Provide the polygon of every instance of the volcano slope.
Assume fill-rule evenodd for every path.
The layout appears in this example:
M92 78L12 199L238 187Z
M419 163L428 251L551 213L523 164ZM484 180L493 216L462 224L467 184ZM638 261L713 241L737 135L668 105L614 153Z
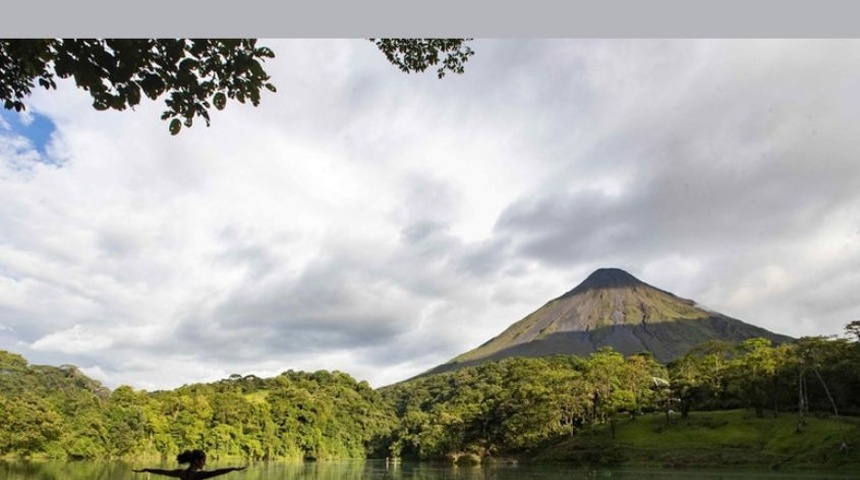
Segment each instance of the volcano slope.
M641 281L624 270L605 267L594 272L575 288L546 304L480 346L428 371L424 375L439 373L485 362L510 357L537 357L555 354L571 354L586 356L606 345L625 355L650 351L658 362L666 363L686 353L694 347L711 340L737 342L756 337L768 338L775 343L790 342L791 338L700 307L694 301L682 298Z

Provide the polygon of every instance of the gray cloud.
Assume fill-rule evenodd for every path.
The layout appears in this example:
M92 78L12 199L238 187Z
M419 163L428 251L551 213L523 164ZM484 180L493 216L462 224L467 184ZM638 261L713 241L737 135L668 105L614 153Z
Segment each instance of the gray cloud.
M623 267L643 280L749 322L792 335L837 333L860 312L851 296L860 286L860 167L856 155L860 54L857 41L479 40L465 74L440 81L432 75L404 75L393 69L369 42L352 40L270 41L278 56L269 66L279 93L265 96L259 108L235 105L214 114L212 128L195 128L177 137L166 136L156 103L143 104L135 113L93 112L86 98L69 85L34 97L34 107L58 128L47 151L64 160L61 168L44 165L22 139L0 133L0 270L0 346L42 363L76 363L114 387L123 382L150 389L221 378L232 373L276 374L287 369L340 369L377 386L415 375L487 340L600 267ZM14 166L26 161L33 167L24 172Z

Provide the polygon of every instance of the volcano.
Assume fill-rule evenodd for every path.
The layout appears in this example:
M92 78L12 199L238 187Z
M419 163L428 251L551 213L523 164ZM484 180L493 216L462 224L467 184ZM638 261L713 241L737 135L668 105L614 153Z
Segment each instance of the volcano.
M771 332L767 330L698 306L693 300L685 299L645 283L623 270L615 268L603 268L595 271L576 287L513 324L500 334L474 349L458 356L426 373L431 374L509 357L537 357L556 354L570 354L586 356L606 345L625 355L649 351L659 362L666 363L685 354L694 347L711 340L737 342L756 337L768 338L775 343L790 341L791 337Z

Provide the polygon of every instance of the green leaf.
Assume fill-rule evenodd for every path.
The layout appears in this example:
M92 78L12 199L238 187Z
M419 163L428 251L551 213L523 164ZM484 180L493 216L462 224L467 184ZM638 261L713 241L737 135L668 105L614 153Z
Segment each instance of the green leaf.
M182 126L181 121L175 118L170 122L169 126L169 130L171 135L177 135L179 132Z
M165 86L164 81L157 75L150 73L148 73L141 79L139 83L146 96L153 100L163 93Z
M129 106L134 106L140 103L140 87L132 83L128 87L128 102Z
M225 108L226 104L226 97L224 93L223 92L219 92L214 95L213 102L214 106L219 110L223 110Z

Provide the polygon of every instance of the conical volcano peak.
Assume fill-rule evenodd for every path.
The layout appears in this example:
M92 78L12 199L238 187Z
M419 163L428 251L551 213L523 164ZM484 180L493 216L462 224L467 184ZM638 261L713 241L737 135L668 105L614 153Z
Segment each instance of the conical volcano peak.
M624 270L616 268L602 268L595 271L576 287L565 295L566 296L590 290L625 288L629 288L648 285L646 284Z
M430 371L435 373L509 357L538 357L558 354L589 355L605 345L625 355L646 351L651 352L658 361L667 363L685 354L695 347L711 340L737 342L752 338L766 338L776 343L790 341L789 337L777 334L718 313L697 307L693 300L685 299L641 281L624 270L616 268L602 268L595 271L574 289L559 297L551 300L477 348L462 354Z

